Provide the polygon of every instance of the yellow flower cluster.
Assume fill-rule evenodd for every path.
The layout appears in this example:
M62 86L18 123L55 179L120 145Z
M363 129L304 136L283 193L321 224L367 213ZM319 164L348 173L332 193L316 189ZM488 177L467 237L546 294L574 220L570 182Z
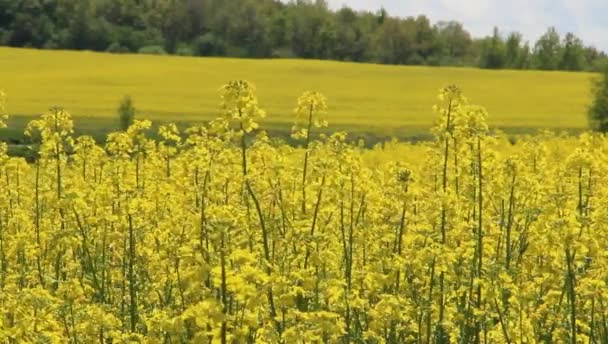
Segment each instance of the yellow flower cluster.
M292 137L299 139L304 139L309 143L311 131L312 127L319 128L328 127L328 122L323 117L327 110L327 101L324 95L315 91L307 91L301 96L299 98L294 112L296 116L296 122L292 129ZM302 120L305 124L305 128L300 127Z
M588 133L576 139L544 134L522 139L508 150L497 149L507 139L488 130L485 110L469 104L455 85L442 90L436 110L439 116L425 160L412 161L398 155L384 165L366 166L361 148L348 142L343 132L317 138L311 131L325 125L326 99L318 93L306 93L298 102L296 112L305 123L304 150L273 142L255 128L263 115L251 84L237 80L223 87L219 119L210 124L181 131L176 125L160 126L158 142L149 138L150 121L137 121L126 131L111 134L103 147L87 136L74 138L71 115L56 107L26 128L39 154L33 164L0 151L0 343L556 343L598 343L608 341L608 248L608 139ZM562 150L563 142L573 142L572 149Z

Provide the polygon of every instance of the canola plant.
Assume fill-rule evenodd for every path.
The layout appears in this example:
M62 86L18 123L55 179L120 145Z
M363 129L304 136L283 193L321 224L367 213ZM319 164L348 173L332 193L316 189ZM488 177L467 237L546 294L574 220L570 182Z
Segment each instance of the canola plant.
M307 92L297 100L293 138L299 142L298 148L270 139L257 125L265 113L259 106L252 84L235 80L221 88L220 117L208 124L181 131L174 125L160 125L157 140L149 139L150 121L136 121L127 131L110 134L103 146L86 136L74 137L72 117L63 109L54 108L26 128L38 157L32 162L8 156L6 144L0 145L0 343L540 343L604 343L608 341L608 250L608 142L603 135L587 133L573 140L546 134L521 139L509 151L497 148L507 139L488 130L485 109L469 104L455 85L442 89L435 110L438 117L425 159L412 161L406 156L396 156L382 165L367 166L362 160L363 148L346 140L346 134L318 135L318 128L326 126L327 100L318 92Z

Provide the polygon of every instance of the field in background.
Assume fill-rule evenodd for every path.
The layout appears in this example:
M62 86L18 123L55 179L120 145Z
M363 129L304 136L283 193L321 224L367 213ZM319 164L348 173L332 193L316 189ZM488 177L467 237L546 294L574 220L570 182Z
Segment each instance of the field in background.
M273 131L284 131L292 124L295 98L304 91L312 89L322 91L329 98L330 112L328 116L331 130L345 130L361 136L412 138L426 135L435 117L432 109L438 89L450 83L457 83L474 103L484 105L490 113L489 124L513 133L534 131L538 128L579 130L587 126L585 111L590 101L590 84L593 74L584 73L522 71L494 71L465 68L413 67L298 60L261 60L130 55L114 55L97 53L0 48L0 86L8 95L8 109L13 118L9 124L13 131L5 131L4 136L19 136L26 121L55 105L62 106L76 117L76 126L85 132L106 132L115 129L116 107L125 94L133 96L140 117L160 121L172 121L186 124L207 120L216 117L218 102L218 88L230 79L246 79L256 84L261 105L269 114L263 125Z

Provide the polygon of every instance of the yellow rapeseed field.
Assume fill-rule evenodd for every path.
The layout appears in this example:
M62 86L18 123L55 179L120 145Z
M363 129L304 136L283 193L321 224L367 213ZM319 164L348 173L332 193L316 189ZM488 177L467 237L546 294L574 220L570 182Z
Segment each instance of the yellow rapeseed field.
M299 60L263 60L103 54L88 52L46 51L6 48L0 48L0 71L2 88L10 97L10 111L12 115L37 115L56 105L61 105L79 119L79 127L87 126L87 118L96 120L93 125L109 126L122 97L127 94L133 97L142 118L189 123L215 118L217 114L216 102L217 86L231 79L242 78L249 80L257 86L259 95L270 116L263 122L267 128L279 128L286 131L292 119L293 96L309 89L319 90L327 96L331 105L328 118L333 128L385 136L407 136L427 132L433 121L432 108L435 91L449 83L458 83L473 102L484 104L492 115L489 125L514 131L533 128L584 128L587 124L585 113L590 100L590 80L594 75L587 73L520 71L494 71L465 68L414 67Z
M28 124L25 134L33 140L37 158L29 164L22 158L7 156L7 143L0 145L0 343L183 343L238 344L565 343L608 343L608 229L608 139L604 134L586 133L576 137L546 133L520 138L512 145L506 137L489 132L486 110L467 101L457 86L444 87L435 102L431 140L421 144L387 144L387 151L368 150L345 140L344 132L315 136L327 123L329 101L320 92L305 92L295 103L291 135L300 148L271 141L260 122L267 114L250 82L231 81L219 90L218 118L209 123L182 131L174 124L161 125L154 140L150 120L137 120L127 130L111 133L103 144L74 133L74 122L69 113L56 107ZM5 125L4 100L0 95L0 128Z

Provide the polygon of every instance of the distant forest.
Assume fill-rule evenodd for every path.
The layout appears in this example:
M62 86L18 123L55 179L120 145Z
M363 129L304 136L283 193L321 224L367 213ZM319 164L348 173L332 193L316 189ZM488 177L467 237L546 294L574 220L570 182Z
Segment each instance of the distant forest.
M262 58L300 58L410 65L455 66L472 66L495 69L523 69L589 71L600 71L608 60L606 53L584 43L582 39L570 33L562 37L552 26L535 42L527 42L519 32L503 32L496 28L485 38L475 38L457 21L432 23L424 14L404 18L393 16L382 8L375 12L359 11L346 7L333 11L324 0L311 1L299 0L287 3L275 0L0 0L0 45L54 49L92 50L120 53L172 54L194 56L216 56Z

